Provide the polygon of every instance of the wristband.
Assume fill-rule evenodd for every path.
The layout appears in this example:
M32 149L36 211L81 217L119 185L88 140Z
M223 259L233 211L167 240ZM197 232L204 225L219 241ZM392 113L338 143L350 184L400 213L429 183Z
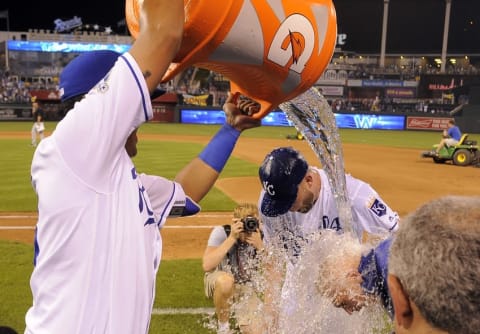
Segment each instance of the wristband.
M212 168L219 173L221 172L225 165L232 152L235 145L240 135L240 131L237 130L228 124L224 124L199 155L199 158Z

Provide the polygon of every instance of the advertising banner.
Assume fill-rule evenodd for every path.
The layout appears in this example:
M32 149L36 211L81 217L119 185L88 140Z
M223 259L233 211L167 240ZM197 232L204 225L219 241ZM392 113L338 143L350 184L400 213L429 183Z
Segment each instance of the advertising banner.
M35 97L40 100L53 100L57 101L60 100L59 92L58 91L46 90L32 90L31 89L30 94L32 97Z
M414 98L416 95L416 90L413 88L386 88L385 90L385 94L387 97L396 98Z
M338 128L363 129L398 130L404 130L405 116L364 114L342 114L334 113ZM223 111L219 110L205 110L192 108L190 109L181 109L180 120L181 123L199 124L223 124L225 120L225 115ZM284 112L280 111L276 111L268 114L262 120L262 125L273 126L293 126L293 124L289 121Z
M447 128L448 121L454 118L425 117L419 117L407 116L406 128L412 130L442 130Z
M316 86L322 93L325 96L343 96L344 92L344 87L340 86Z

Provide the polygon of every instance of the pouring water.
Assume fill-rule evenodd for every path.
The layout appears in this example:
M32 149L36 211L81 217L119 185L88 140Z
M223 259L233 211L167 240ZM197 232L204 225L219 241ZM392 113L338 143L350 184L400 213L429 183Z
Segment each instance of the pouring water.
M277 291L276 301L270 307L275 308L273 317L278 317L277 321L266 321L266 334L284 334L343 333L349 334L360 333L384 333L391 324L380 303L371 303L360 311L350 315L342 309L334 306L331 299L319 293L318 282L334 282L338 278L335 273L324 270L331 262L343 258L358 256L370 246L360 244L361 232L356 230L352 222L352 213L347 191L342 146L334 115L325 97L315 88L311 88L303 94L288 102L282 103L280 107L299 132L301 132L320 161L322 167L327 174L336 203L340 220L344 227L344 232L341 236L331 231L325 231L311 235L304 241L296 241L300 253L296 254L296 263L287 265L290 278L281 291ZM277 254L269 262L281 268L285 264L280 261L275 262L280 258L279 254L287 252L282 245L274 245L272 252ZM277 226L289 226L288 218L274 217L271 223ZM280 239L284 240L289 236L283 235ZM283 254L291 258L291 254Z
M347 195L342 146L334 114L328 102L325 98L314 86L303 94L292 100L281 104L280 107L286 114L288 119L292 122L298 131L302 133L314 152L320 160L322 167L327 174L333 192L340 218L344 226L345 232L350 232L354 231L352 224L352 216L349 199Z

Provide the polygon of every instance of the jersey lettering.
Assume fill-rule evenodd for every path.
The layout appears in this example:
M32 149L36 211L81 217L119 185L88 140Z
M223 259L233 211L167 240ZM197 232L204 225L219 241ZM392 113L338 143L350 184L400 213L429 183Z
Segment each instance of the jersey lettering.
M330 229L338 231L341 231L342 229L340 225L339 218L340 217L333 218L331 222L328 216L323 216L322 220L323 222L323 228L326 229Z
M153 216L153 211L149 208L148 203L145 197L145 189L142 185L140 188L139 186L139 209L140 213L142 213L145 207L146 212L148 215L148 217L144 224L145 225L155 224L155 220Z
M145 209L148 216L147 220L145 221L144 226L156 223L154 218L153 215L153 211L149 206L145 196L145 190L144 186L139 183L139 213L143 213L144 209ZM135 168L132 168L131 172L133 180L137 179L138 174L137 173Z

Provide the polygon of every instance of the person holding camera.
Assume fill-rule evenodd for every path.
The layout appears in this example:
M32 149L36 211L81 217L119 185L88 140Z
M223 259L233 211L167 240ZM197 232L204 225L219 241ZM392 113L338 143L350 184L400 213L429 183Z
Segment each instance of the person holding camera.
M231 224L215 227L211 233L203 256L204 284L206 297L213 299L216 314L218 321L218 333L224 334L231 333L229 322L231 311L235 314L235 318L242 333L261 333L262 316L261 311L262 303L257 295L256 286L262 252L264 251L263 240L263 235L258 217L258 209L255 204L245 203L237 206L234 210Z

